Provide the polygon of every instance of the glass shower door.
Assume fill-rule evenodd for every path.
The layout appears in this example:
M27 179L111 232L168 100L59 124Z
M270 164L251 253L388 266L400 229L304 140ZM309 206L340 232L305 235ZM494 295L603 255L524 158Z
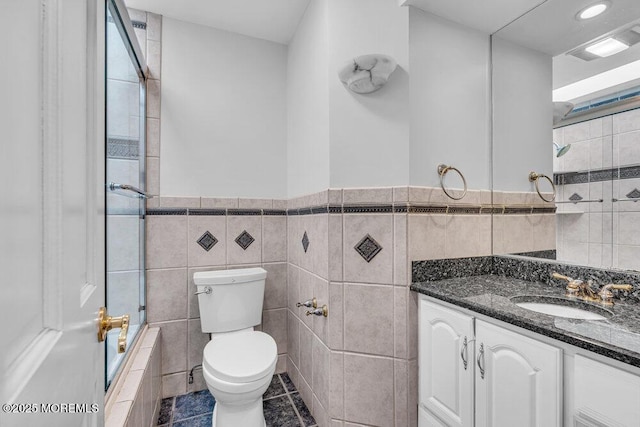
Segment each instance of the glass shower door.
M106 30L106 182L107 187L106 214L107 267L106 290L107 310L111 316L130 315L130 322L127 337L127 351L131 346L145 320L144 210L145 206L144 192L145 188L145 93L144 76L138 64L145 62L136 58L123 21L129 16L117 10L117 2L108 2ZM125 356L117 351L117 345L119 330L113 330L108 333L106 341L106 387L113 380Z

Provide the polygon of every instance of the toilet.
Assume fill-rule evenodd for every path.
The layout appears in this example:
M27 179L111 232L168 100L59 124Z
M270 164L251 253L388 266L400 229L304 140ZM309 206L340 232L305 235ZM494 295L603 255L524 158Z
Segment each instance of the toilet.
M212 427L266 427L263 411L262 395L267 389L275 372L277 357L277 348L272 336L252 329L261 323L264 291L267 272L261 268L242 269L196 272L193 277L199 304L202 333L211 333L211 340L206 345L203 352L202 370L208 388L215 399Z

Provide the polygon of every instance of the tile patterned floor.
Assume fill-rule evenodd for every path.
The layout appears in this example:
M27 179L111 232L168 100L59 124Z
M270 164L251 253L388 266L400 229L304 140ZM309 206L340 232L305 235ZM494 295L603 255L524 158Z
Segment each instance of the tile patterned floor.
M275 374L269 387L263 396L263 404L266 423L267 427L309 427L316 426L316 422L287 374ZM208 390L204 390L183 395L163 399L157 425L165 427L210 427L212 423L212 413L216 402Z

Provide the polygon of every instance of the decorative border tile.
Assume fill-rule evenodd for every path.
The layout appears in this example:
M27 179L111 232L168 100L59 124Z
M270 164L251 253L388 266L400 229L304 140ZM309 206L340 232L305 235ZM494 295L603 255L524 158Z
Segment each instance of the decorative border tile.
M447 213L447 206L436 205L432 206L420 206L408 205L408 213L427 213L442 214Z
M504 214L504 206L483 206L481 209L481 214Z
M161 209L154 208L150 209L146 209L146 215L155 216L159 216L182 215L187 215L187 209Z
M249 216L262 215L262 210L260 209L227 209L227 215L244 216Z
M329 213L335 214L339 214L343 213L343 210L342 205L329 205L328 209Z
M139 159L139 139L115 138L111 137L106 140L107 152L107 158L118 159Z
M547 214L554 213L557 211L557 207L554 206L550 207L534 207L532 210L532 214Z
M189 209L188 212L189 215L200 216L222 216L226 215L226 209Z
M263 209L261 214L268 216L285 216L287 215L287 211L282 209Z
M589 183L589 172L567 172L569 173L554 174L553 180L556 185L576 184L583 183Z
M471 207L457 206L453 205L455 206L450 206L448 209L448 213L451 214L476 214L476 215L481 213L481 207L479 206L475 207Z
M502 214L508 215L511 214L531 214L533 211L533 207L514 207L504 206L502 212Z
M620 168L619 171L619 178L622 179L628 179L639 178L640 176L640 166L631 166L629 167Z
M392 205L327 205L287 209L222 209L188 208L188 214L200 216L218 215L253 216L299 216L321 214L385 214L398 213L423 214L485 215L534 214L553 213L557 210L555 206L512 206L470 205L416 204L401 203ZM186 209L164 210L168 213L161 213L163 209L151 208L146 211L151 215L177 215L186 213L175 213L181 211L187 211Z
M393 205L343 205L343 213L347 214L348 213L393 213Z
M640 166L628 166L628 167L604 169L600 170L595 170L587 172L570 172L554 174L554 183L557 185L576 184L594 182L598 182L622 179L631 179L640 177Z
M146 30L147 26L147 23L145 22L133 20L131 22L133 27L137 29L139 29Z

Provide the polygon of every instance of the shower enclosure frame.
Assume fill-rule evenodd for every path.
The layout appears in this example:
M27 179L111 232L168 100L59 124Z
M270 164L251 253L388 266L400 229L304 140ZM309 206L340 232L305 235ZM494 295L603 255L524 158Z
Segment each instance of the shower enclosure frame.
M125 353L114 362L116 366L110 366L110 361L108 357L109 341L105 346L105 364L104 368L105 382L105 392L109 390L109 386L117 377L136 342L142 329L146 322L146 284L145 261L145 236L146 184L146 85L148 74L145 56L138 40L132 23L123 0L105 0L105 20L111 18L121 38L138 78L139 84L139 106L138 146L137 159L139 170L138 179L139 185L142 189L126 185L119 187L108 181L108 141L109 137L108 122L108 96L105 97L105 149L105 183L106 187L105 198L105 209L109 212L108 194L116 190L116 194L128 193L139 199L138 208L139 219L138 236L138 290L138 313L121 313L116 309L109 313L115 316L127 314L138 317L139 326L137 330L132 329L127 338L127 348ZM109 46L105 46L105 93L107 93L107 84L109 76L108 50ZM105 271L105 299L108 310L109 308L109 271L108 267ZM107 221L108 215L105 215L106 245L105 251L106 257L104 262L108 264L108 243L109 237ZM111 22L106 22L105 29L105 38L108 44L108 27Z

